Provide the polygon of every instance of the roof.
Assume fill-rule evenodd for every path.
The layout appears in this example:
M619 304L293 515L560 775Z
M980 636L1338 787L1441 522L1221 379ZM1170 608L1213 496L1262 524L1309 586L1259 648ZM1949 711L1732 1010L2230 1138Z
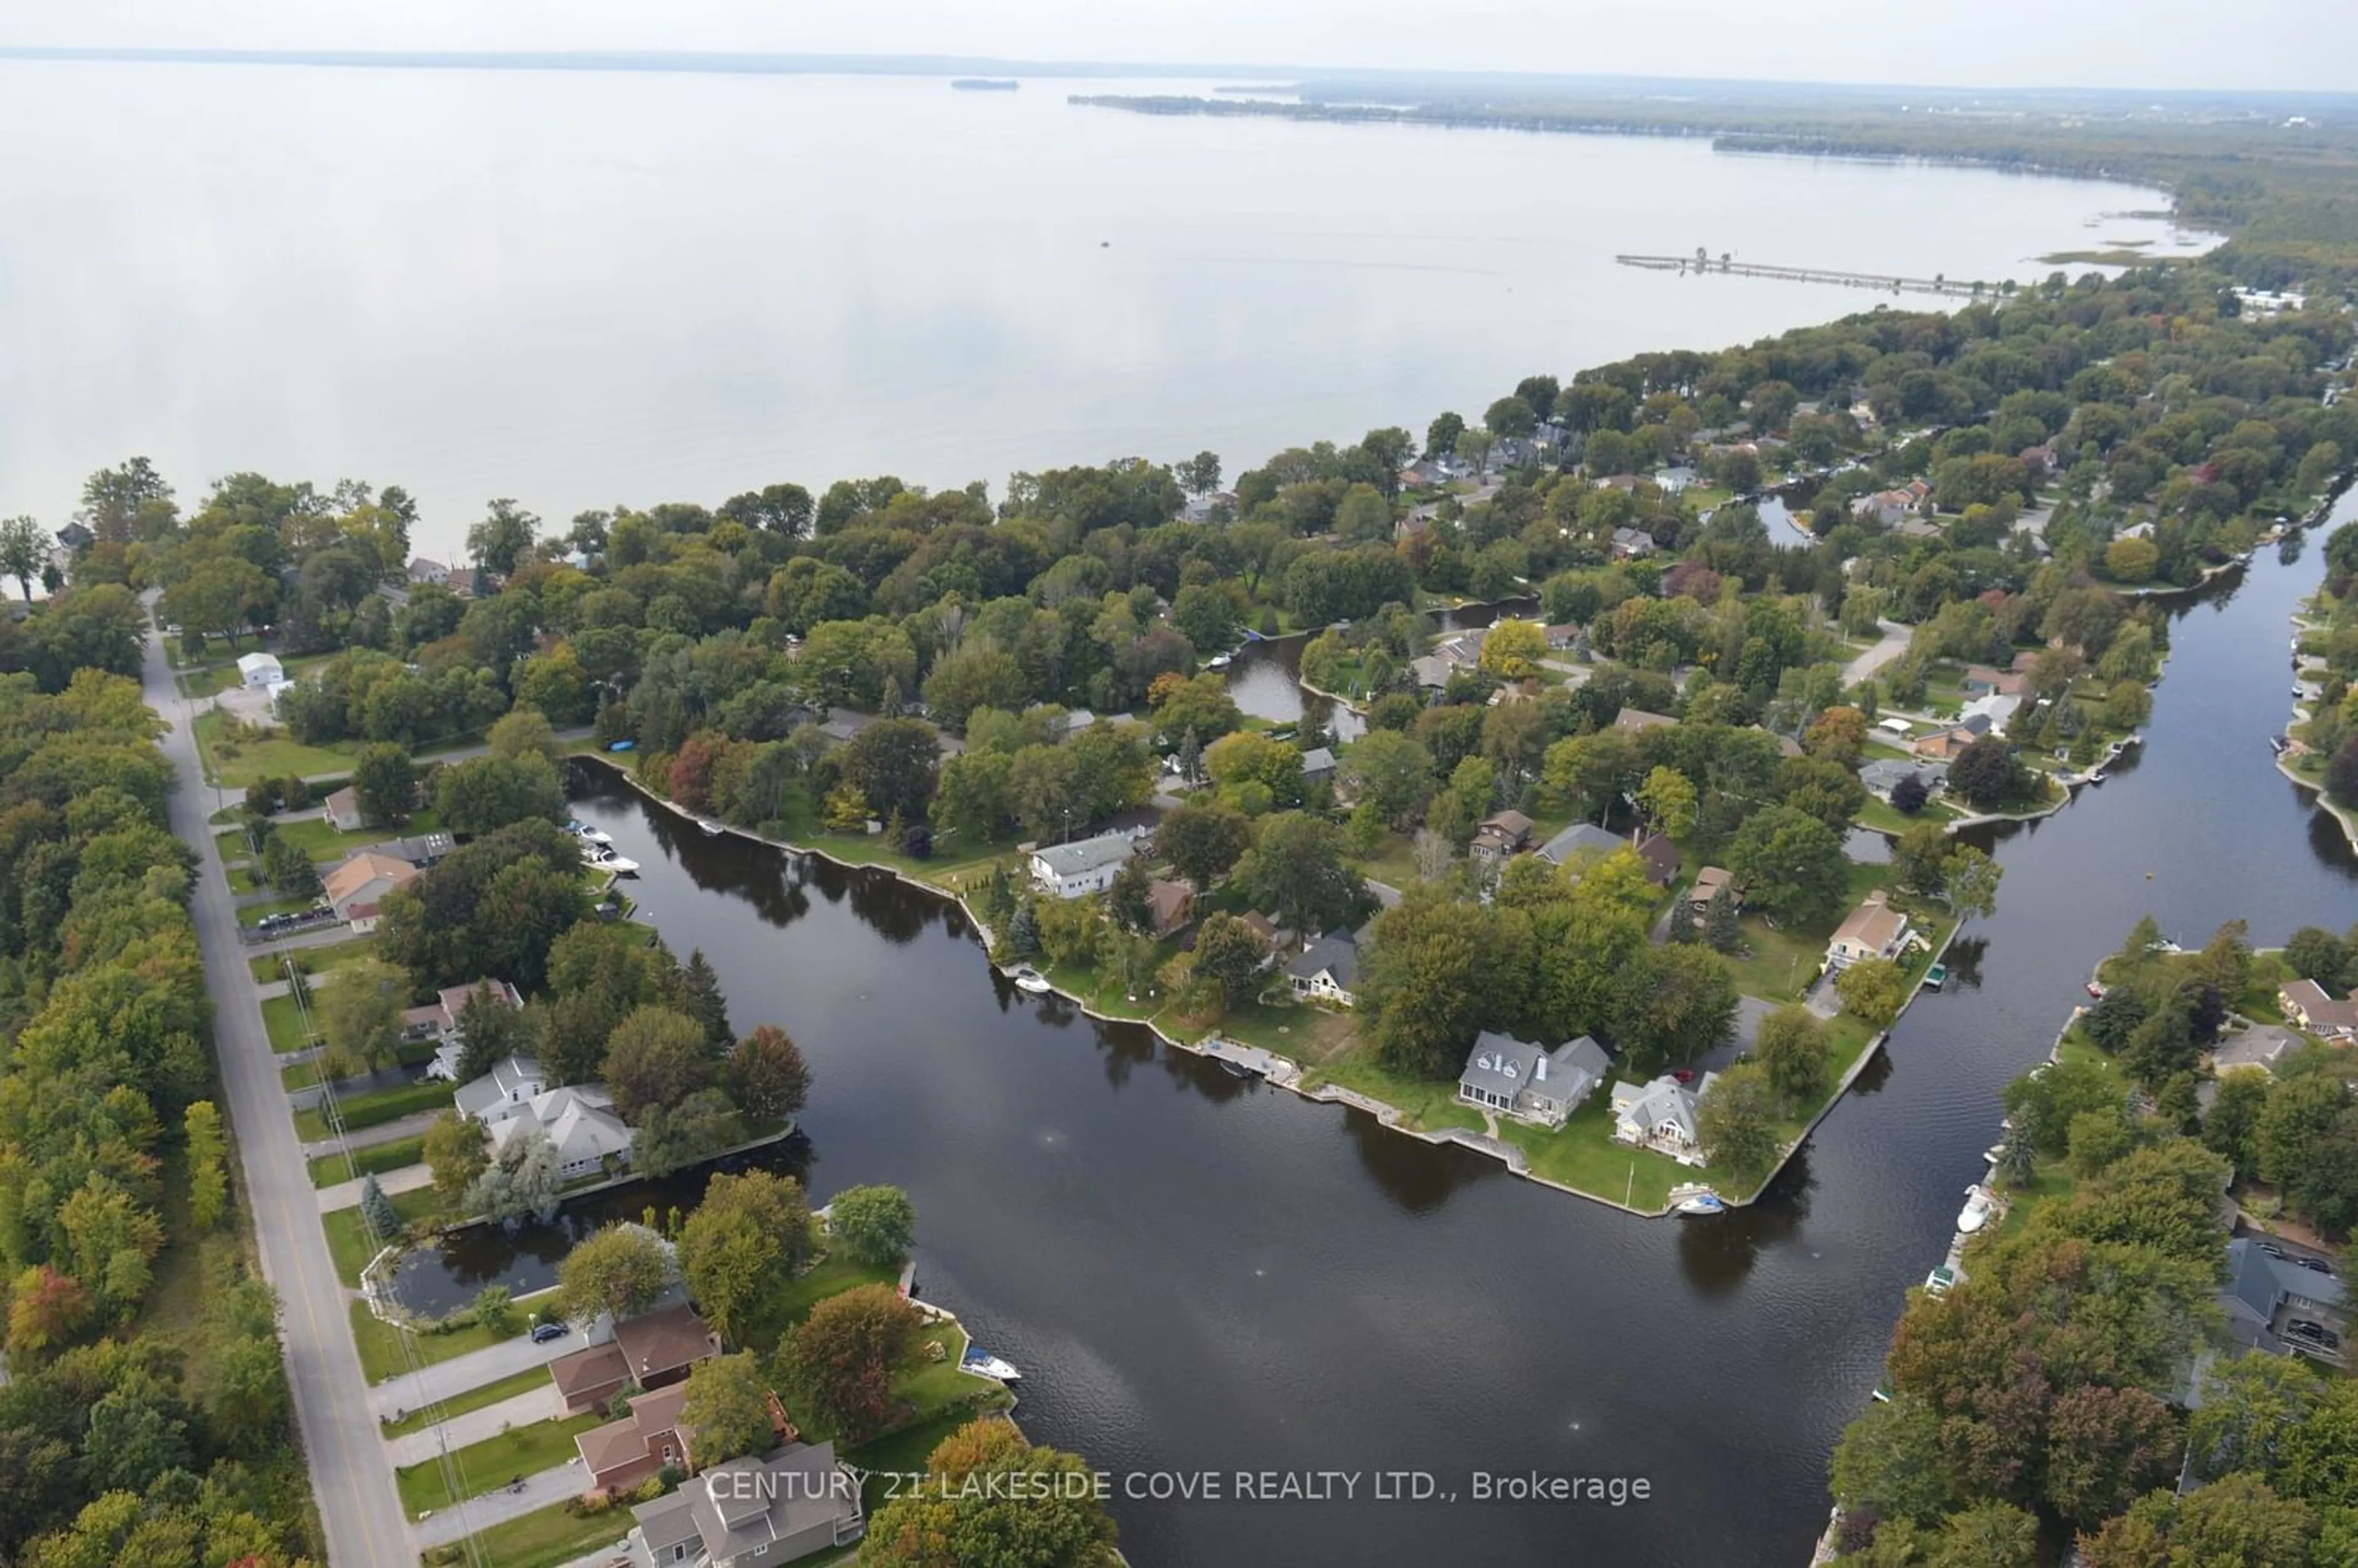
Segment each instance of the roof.
M1158 880L1150 883L1147 897L1151 916L1157 931L1168 931L1187 915L1192 906L1195 892L1184 882Z
M2279 988L2279 995L2285 1003L2320 1027L2349 1028L2358 1024L2358 1000L2334 998L2313 979L2301 979L2288 983Z
M1859 782L1872 792L1887 793L1909 776L1917 776L1929 787L1945 783L1948 769L1945 762L1936 759L1917 759L1909 760L1877 758L1866 762L1859 770Z
M1315 938L1286 968L1290 976L1304 979L1313 979L1324 971L1338 988L1348 990L1356 981L1359 959L1356 939L1350 933L1331 932Z
M1964 727L1973 728L1976 719L1985 719L1991 730L2003 733L2013 717L2022 705L2023 697L1995 691L1967 702L1962 709L1961 721Z
M561 1357L548 1364L551 1378L560 1395L569 1401L585 1393L619 1385L629 1380L629 1367L620 1348L611 1341Z
M1614 722L1614 728L1627 731L1637 731L1656 727L1675 725L1679 721L1671 717L1627 707L1619 710Z
M491 1107L512 1099L518 1092L539 1095L547 1076L535 1058L513 1053L493 1065L490 1071L458 1088L454 1098L460 1112L470 1117L480 1117Z
M352 853L328 872L323 881L324 892L332 904L341 906L373 881L384 880L398 887L416 879L420 872L406 861L375 850L364 849Z
M423 835L401 838L375 847L378 851L416 866L446 858L455 847L453 838L448 833L433 832Z
M1713 1080L1709 1074L1693 1089L1666 1074L1641 1087L1626 1081L1615 1085L1611 1092L1611 1107L1617 1119L1631 1123L1641 1136L1650 1136L1663 1126L1674 1127L1690 1141L1696 1136L1695 1115L1700 1094Z
M412 558L406 568L406 574L413 579L434 577L448 577L450 568L438 561L420 556Z
M1609 853L1626 847L1625 843L1618 836L1593 824L1583 822L1570 826L1546 842L1537 852L1541 858L1558 865L1564 864L1576 851L1594 850Z
M1534 1044L1491 1030L1477 1036L1459 1081L1462 1085L1482 1088L1507 1100L1532 1088L1554 1099L1580 1099L1610 1067L1609 1058L1594 1039L1585 1035L1548 1052Z
M1129 859L1137 848L1137 837L1129 831L1115 831L1065 844L1042 848L1033 852L1035 859L1059 878L1081 875Z
M1533 820L1518 810L1509 809L1501 811L1484 820L1479 826L1483 827L1495 827L1510 836L1519 838L1528 837L1534 826Z
M360 810L356 788L348 785L330 793L325 799L324 806L330 816L359 816Z
M1311 749L1303 753L1301 766L1304 774L1309 775L1320 773L1332 773L1337 765L1336 757L1330 749L1323 746Z
M1731 873L1725 869L1714 866L1705 866L1699 870L1689 895L1697 902L1709 902L1722 887L1733 890L1734 885Z
M746 1560L780 1540L859 1518L859 1489L839 1480L832 1443L791 1444L761 1459L742 1458L714 1466L674 1494L632 1509L644 1540L653 1552L698 1538L706 1553L715 1561ZM757 1485L738 1478L749 1475L769 1477Z
M242 655L236 661L237 666L243 675L249 677L260 671L280 672L282 667L279 660L270 653L258 651Z
M1882 901L1879 895L1874 895L1847 916L1833 935L1831 943L1851 945L1879 952L1897 940L1908 925L1905 914Z
M2300 1048L2303 1043L2298 1035L2278 1026L2255 1025L2223 1040L2212 1052L2213 1072L2247 1069L2272 1071L2287 1054Z
M582 1085L546 1089L518 1108L518 1114L492 1126L493 1146L502 1147L531 1127L546 1134L557 1152L562 1163L570 1166L628 1152L633 1143L633 1130L612 1113L611 1098L597 1086Z
M690 1306L676 1304L615 1324L615 1344L619 1346L633 1376L640 1379L689 1366L716 1353L711 1330Z
M1675 844L1666 836L1658 833L1645 836L1635 845L1636 851L1645 865L1649 880L1660 885L1665 885L1676 877L1681 866L1681 854Z
M2225 1291L2267 1319L2287 1298L2298 1298L2323 1305L2339 1307L2345 1299L2342 1281L2336 1277L2318 1272L2265 1252L2248 1237L2238 1237L2227 1244L2229 1282Z
M628 1414L610 1423L577 1434L575 1440L585 1467L594 1474L647 1459L649 1440L665 1431L678 1432L687 1388L684 1382L639 1395L632 1399Z

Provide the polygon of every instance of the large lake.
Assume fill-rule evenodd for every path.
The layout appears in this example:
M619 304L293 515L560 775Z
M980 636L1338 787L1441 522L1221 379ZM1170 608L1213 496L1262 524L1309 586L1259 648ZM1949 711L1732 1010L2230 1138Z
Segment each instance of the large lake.
M1238 472L1282 446L1480 409L1520 379L1663 347L1713 348L1877 303L1858 290L1632 272L1614 254L1732 251L1739 259L1957 277L2039 277L2039 254L2131 240L2172 247L2166 223L2104 216L2160 204L2149 190L1965 169L1714 154L1699 142L1141 116L1067 105L1067 92L1192 90L1190 84L1034 81L1016 93L953 92L941 80L4 62L0 82L0 511L63 523L89 470L144 451L189 495L229 470L405 483L424 503L420 546L450 552L488 496L513 496L553 521L590 506L720 498L762 482L892 472L935 486L1129 454L1171 459L1210 446Z

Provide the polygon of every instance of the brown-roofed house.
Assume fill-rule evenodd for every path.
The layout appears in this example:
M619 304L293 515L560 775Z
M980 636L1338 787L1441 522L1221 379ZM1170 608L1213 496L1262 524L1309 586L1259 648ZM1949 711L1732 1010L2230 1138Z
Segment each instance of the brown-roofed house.
M1690 902L1699 908L1708 905L1719 891L1725 887L1740 904L1740 892L1736 889L1730 871L1715 866L1706 866L1700 869L1688 895Z
M330 871L323 879L324 893L339 918L347 922L354 931L363 933L375 929L381 900L386 892L416 881L421 873L409 862L374 850L363 849L351 855Z
M2331 1042L2358 1042L2358 999L2335 999L2313 979L2301 979L2281 986L2277 996L2286 1016L2309 1032Z
M355 788L346 786L330 793L324 800L324 816L331 827L340 832L352 832L361 829L364 824Z
M1615 729L1629 732L1636 732L1656 727L1675 725L1679 721L1671 717L1625 707L1619 710L1614 722Z
M1973 665L1966 668L1962 681L1966 690L1977 693L1992 693L2004 696L2020 696L2026 691L2028 686L2027 674L2012 670L2000 671L1987 665Z
M1917 739L1911 747L1914 756L1932 760L1952 760L1980 737L1973 730L1959 727L1935 732Z
M680 1419L687 1390L684 1382L640 1395L631 1401L629 1413L617 1421L576 1435L575 1442L593 1488L611 1492L635 1486L669 1465L692 1475L694 1466L687 1442L689 1434Z
M2034 669L2042 650L2025 650L2015 653L2009 667L2012 673L2027 675Z
M1655 833L1640 837L1634 847L1646 870L1648 880L1658 887L1666 887L1676 879L1681 868L1681 854L1674 843L1665 835Z
M1192 920L1195 894L1193 889L1184 881L1156 880L1150 884L1147 899L1153 934L1159 938L1167 937L1185 926Z
M1480 824L1470 843L1470 852L1477 858L1498 861L1526 847L1534 825L1529 817L1520 812L1509 809L1496 814Z
M682 1380L695 1363L719 1353L719 1338L689 1306L677 1304L616 1324L611 1341L565 1356L549 1364L550 1374L568 1414L578 1414L602 1403L628 1385L654 1390Z

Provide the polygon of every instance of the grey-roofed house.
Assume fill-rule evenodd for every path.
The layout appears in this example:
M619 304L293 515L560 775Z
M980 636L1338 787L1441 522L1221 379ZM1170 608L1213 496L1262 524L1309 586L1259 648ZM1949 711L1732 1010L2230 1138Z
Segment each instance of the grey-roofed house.
M633 1507L642 1541L655 1568L679 1563L688 1568L767 1568L855 1542L865 1531L859 1477L837 1460L832 1443L790 1444L762 1458L744 1457L713 1466L670 1496Z
M404 837L373 846L376 849L403 860L422 871L432 868L449 854L455 847L452 836L442 832L430 832L426 834Z
M1642 835L1632 846L1643 865L1648 881L1657 887L1666 887L1678 878L1682 866L1682 856L1674 842L1662 833Z
M1864 763L1857 773L1861 784L1872 795L1887 803L1899 784L1909 776L1919 777L1930 792L1936 792L1946 784L1947 763L1931 759L1905 760L1880 758Z
M1449 661L1437 654L1424 654L1411 660L1412 672L1420 688L1436 690L1445 687L1454 667Z
M1033 881L1043 889L1062 899L1075 899L1108 889L1123 863L1136 851L1141 834L1135 829L1122 829L1065 844L1034 849L1029 864Z
M1714 1080L1714 1075L1706 1073L1692 1088L1667 1073L1642 1086L1624 1081L1612 1087L1613 1138L1620 1141L1668 1153L1686 1163L1701 1162L1697 1112L1700 1099Z
M1356 1005L1355 990L1360 957L1357 935L1347 932L1328 932L1314 941L1285 968L1291 988L1298 998L1335 1002L1347 1007Z
M549 1087L547 1075L535 1058L513 1053L494 1065L487 1074L458 1087L453 1099L460 1113L469 1119L489 1123L510 1119L528 1109L532 1101Z
M1547 1128L1559 1128L1610 1070L1610 1060L1596 1042L1585 1035L1551 1050L1495 1032L1486 1032L1477 1037L1459 1080L1457 1097L1461 1102Z
M1303 753L1301 765L1303 782L1306 784L1333 780L1338 763L1331 749L1322 746L1310 749Z
M1679 721L1673 717L1627 707L1618 710L1612 728L1627 732L1638 732L1653 728L1676 725Z
M1625 526L1614 528L1611 539L1611 555L1616 559L1642 558L1655 554L1658 546L1651 535L1641 530Z
M1618 836L1593 824L1583 822L1571 825L1543 844L1537 852L1540 858L1558 866L1567 863L1574 855L1588 852L1609 854L1628 846Z
M2286 1323L2296 1318L2315 1322L2338 1334L2345 1330L2346 1299L2341 1280L2263 1251L2259 1237L2236 1237L2227 1244L2227 1282L2218 1296L2231 1337L2244 1346L2281 1355L2303 1346L2281 1334Z

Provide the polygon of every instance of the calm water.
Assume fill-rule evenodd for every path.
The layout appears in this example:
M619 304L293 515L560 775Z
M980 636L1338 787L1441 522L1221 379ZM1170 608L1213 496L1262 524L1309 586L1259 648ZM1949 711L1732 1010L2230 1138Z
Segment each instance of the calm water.
M1926 999L1762 1206L1709 1224L1633 1220L1509 1178L1487 1161L1385 1133L1366 1117L1303 1102L999 981L957 912L886 879L686 831L600 774L578 807L646 867L642 893L676 948L702 945L720 970L739 1024L773 1020L795 1033L816 1066L808 1172L817 1196L863 1181L903 1184L921 1212L920 1281L1025 1370L1026 1427L1107 1468L1428 1469L1459 1488L1474 1467L1649 1476L1655 1497L1646 1505L1119 1504L1126 1548L1141 1565L1284 1562L1685 1564L1801 1562L1823 1519L1825 1456L1873 1383L1903 1291L1937 1261L1996 1121L1996 1090L2044 1053L2090 967L2147 910L2190 939L2240 914L2265 943L2308 921L2342 926L2358 908L2358 863L2271 762L2266 744L2288 703L2288 615L2318 570L2264 557L2245 579L2184 611L2145 752L2058 817L2002 836L2002 906L1952 951L1951 989Z
M722 497L760 482L888 472L936 486L1117 456L1221 451L1232 474L1282 446L1480 409L1520 377L1669 346L1712 348L1877 303L1871 293L1733 278L1701 280L1617 268L1615 252L1732 251L1746 259L1958 276L2041 276L2040 253L2169 236L2163 224L2099 216L2156 205L2152 193L2113 185L1832 160L1725 157L1671 141L1145 117L1067 106L1064 94L1132 84L1037 81L1014 93L953 93L941 81L0 62L0 510L61 523L92 469L144 451L189 495L226 470L405 483L424 504L420 546L451 553L487 496L508 495L556 521L586 507Z

